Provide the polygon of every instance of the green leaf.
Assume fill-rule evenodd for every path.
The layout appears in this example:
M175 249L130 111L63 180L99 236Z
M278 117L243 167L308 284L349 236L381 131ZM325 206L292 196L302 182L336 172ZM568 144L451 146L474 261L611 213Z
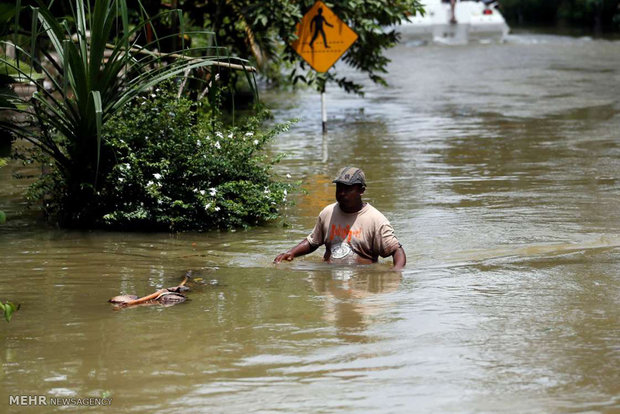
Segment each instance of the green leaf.
M20 305L16 305L10 302L7 302L3 305L1 301L0 303L0 310L2 310L3 311L5 320L8 322L11 320L13 313L20 309Z
M99 91L91 91L92 101L95 113L96 126L97 154L96 165L95 178L95 182L96 182L99 172L101 152L102 123L103 111L102 106L101 95Z

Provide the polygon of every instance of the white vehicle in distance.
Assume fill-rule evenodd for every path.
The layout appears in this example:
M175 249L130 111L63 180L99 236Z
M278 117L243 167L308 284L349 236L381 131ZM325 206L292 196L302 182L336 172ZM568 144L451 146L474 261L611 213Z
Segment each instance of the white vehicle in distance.
M498 8L497 0L456 0L454 6L454 21L452 17L451 4L449 0L421 0L425 10L424 16L420 15L410 16L407 21L394 28L401 33L403 41L417 41L453 44L465 44L471 41L489 42L494 41L503 41L507 35L510 29Z

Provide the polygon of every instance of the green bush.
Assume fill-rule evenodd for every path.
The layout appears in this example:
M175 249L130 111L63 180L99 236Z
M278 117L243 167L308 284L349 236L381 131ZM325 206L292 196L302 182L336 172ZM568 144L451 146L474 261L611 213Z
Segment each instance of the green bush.
M201 113L193 102L185 98L178 98L167 90L157 89L152 93L139 98L132 104L126 106L104 125L102 160L102 176L93 204L83 206L84 214L92 215L97 227L143 230L165 230L170 231L222 229L251 226L277 219L279 208L285 204L292 185L274 180L270 167L281 157L268 158L263 149L272 137L289 127L283 124L264 132L260 127L264 114L247 119L241 126L227 127L211 113ZM63 176L53 171L43 177L32 189L29 197L34 200L44 198L46 211L53 216L59 215L63 205Z
M130 10L125 0L72 0L60 2L35 2L39 7L16 7L31 24L27 44L14 46L20 57L19 62L0 54L0 68L5 74L35 86L36 91L31 97L8 93L6 76L0 79L0 116L7 112L19 114L22 120L16 121L14 116L0 117L0 137L11 135L25 139L53 159L53 180L46 184L62 186L52 188L51 197L62 202L55 219L62 227L91 228L98 218L99 197L96 193L102 182L102 173L108 165L103 164L104 151L102 137L103 126L127 104L161 83L187 75L196 76L198 72L209 72L209 97L214 97L222 84L218 79L222 66L227 66L231 60L241 64L238 69L252 80L252 74L243 69L247 62L230 56L218 45L188 48L180 41L179 49L165 53L153 53L150 49L159 48L158 43L186 33L181 11L169 10L150 18L140 11L138 20L130 23ZM178 32L156 37L151 29L155 21L173 17L178 21ZM71 12L70 16L56 17L59 8ZM214 35L201 30L196 34L213 39ZM3 8L0 8L0 23L4 21ZM8 47L9 43L0 41L0 47ZM63 178L55 178L59 173ZM24 26L19 33L26 31Z

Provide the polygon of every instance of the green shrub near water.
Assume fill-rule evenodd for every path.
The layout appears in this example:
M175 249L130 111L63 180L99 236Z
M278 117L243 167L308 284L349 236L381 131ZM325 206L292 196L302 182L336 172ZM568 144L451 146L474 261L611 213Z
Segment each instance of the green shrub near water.
M252 226L276 219L280 208L285 202L292 185L277 181L272 176L271 167L280 157L269 158L263 150L270 138L289 127L286 123L266 131L260 129L261 116L252 117L238 127L227 127L212 113L205 114L196 110L196 104L185 98L178 98L162 88L137 99L134 103L126 106L104 125L102 169L110 166L102 173L92 205L84 206L94 216L98 227L144 230L204 230ZM62 206L63 177L55 171L43 177L33 188L29 196L36 200L45 195L44 207L50 215L57 215Z
M21 33L27 30L29 41L15 47L20 57L20 63L0 54L0 64L8 75L35 86L36 91L32 96L8 93L6 88L0 88L0 115L9 112L11 117L0 116L0 137L10 136L22 138L50 158L52 179L45 179L39 186L55 222L65 228L91 228L100 223L100 210L105 204L98 193L105 184L103 177L110 166L103 163L114 159L107 156L102 136L104 125L128 104L157 85L186 76L210 76L208 98L213 98L225 83L217 78L225 67L243 72L250 86L255 86L252 73L245 69L246 61L232 57L214 41L214 34L202 30L187 32L182 13L178 10L168 10L152 17L147 16L139 6L137 19L130 23L130 10L126 0L72 0L65 2L36 2L38 7L14 7L23 18L14 17L16 21L31 21L30 29L20 28ZM182 40L176 50L151 54L150 49L159 48L159 42L172 38L185 39L184 34L209 38L213 42L192 48ZM176 18L178 32L159 37L151 30L156 21ZM70 11L71 16L57 17L56 12ZM8 80L5 76L0 82L6 86ZM0 42L0 46L8 47L8 42ZM229 67L231 60L239 66Z

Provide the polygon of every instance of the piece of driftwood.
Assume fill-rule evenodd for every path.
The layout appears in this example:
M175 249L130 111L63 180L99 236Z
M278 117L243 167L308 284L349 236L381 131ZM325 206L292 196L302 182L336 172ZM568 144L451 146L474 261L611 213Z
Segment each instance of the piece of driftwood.
M110 298L109 302L115 305L115 308L120 308L131 307L141 305L148 305L159 304L168 306L184 302L188 299L183 293L191 290L185 285L191 276L186 275L181 283L176 286L168 288L160 289L153 293L142 297L139 297L135 295L121 295Z

